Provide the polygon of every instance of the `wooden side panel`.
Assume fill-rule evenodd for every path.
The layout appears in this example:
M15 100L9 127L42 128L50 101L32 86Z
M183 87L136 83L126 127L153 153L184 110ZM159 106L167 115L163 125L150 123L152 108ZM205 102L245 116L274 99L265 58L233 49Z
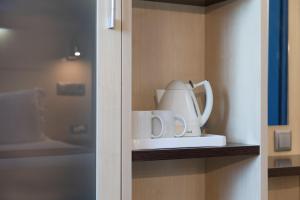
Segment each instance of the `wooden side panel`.
M261 0L261 6L260 10L261 14L261 25L260 23L261 31L261 36L260 41L261 45L260 50L261 48L261 57L260 61L261 65L260 73L261 73L260 77L260 82L261 86L260 91L261 96L260 99L261 100L260 107L261 112L260 125L261 130L260 135L261 154L260 163L260 181L259 185L260 191L260 196L261 200L268 200L268 147L269 143L268 138L268 128L267 123L268 115L267 117L268 97L268 77L267 79L268 71L268 52L269 42L268 44L269 30L269 0Z
M206 68L206 78L211 81L215 96L214 107L208 126L210 131L217 133L217 132L226 134L228 141L232 142L249 143L258 143L260 138L260 105L261 89L260 85L261 75L260 73L261 69L261 29L260 25L261 7L259 0L252 0L250 1L231 1L219 7L213 6L208 8L206 18L206 66L211 66Z
M206 78L211 82L214 89L215 101L213 113L211 118L207 126L210 132L215 133L224 133L227 137L228 141L255 144L261 144L265 146L265 139L264 135L267 135L266 109L266 87L265 80L267 80L266 67L266 52L265 31L262 27L265 23L267 18L263 13L267 6L263 7L263 1L259 0L251 0L249 1L228 1L221 5L212 6L207 9L206 20ZM221 159L207 159L206 192L206 199L213 200L265 200L267 196L266 177L267 171L266 158L265 154L266 150L262 147L262 155L254 158L243 160L239 160L235 158Z
M132 149L131 124L132 98L132 51L127 50L132 48L132 0L122 0L122 200L132 200L132 162L131 153Z

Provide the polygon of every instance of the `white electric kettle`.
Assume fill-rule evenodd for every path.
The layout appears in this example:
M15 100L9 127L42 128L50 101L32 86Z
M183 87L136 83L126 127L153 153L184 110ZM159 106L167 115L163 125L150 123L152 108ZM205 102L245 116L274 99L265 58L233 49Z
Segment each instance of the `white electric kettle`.
M166 90L160 89L156 90L156 98L157 108L160 110L172 110L177 114L182 116L186 120L187 126L187 131L185 136L201 136L201 128L207 121L211 113L213 105L213 96L212 89L210 83L206 80L196 84L193 84L191 81L187 84L183 82L178 80L174 80L168 84ZM203 85L205 90L206 96L206 103L203 114L201 114L193 89L198 87Z

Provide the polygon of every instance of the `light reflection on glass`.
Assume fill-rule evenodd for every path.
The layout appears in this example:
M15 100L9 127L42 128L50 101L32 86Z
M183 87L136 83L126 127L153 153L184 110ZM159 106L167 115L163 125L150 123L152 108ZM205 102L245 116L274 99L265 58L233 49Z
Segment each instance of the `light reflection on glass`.
M10 41L13 39L14 32L13 31L13 30L5 28L0 28L0 46L4 46L5 45Z

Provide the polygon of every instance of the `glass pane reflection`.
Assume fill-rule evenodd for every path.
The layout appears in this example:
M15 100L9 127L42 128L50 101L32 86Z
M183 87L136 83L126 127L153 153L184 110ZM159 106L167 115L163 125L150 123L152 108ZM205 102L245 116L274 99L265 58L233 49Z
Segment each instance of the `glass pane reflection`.
M94 91L95 81L96 17L96 0L0 0L0 178L0 199L7 200L94 200L96 195L95 140L95 96Z

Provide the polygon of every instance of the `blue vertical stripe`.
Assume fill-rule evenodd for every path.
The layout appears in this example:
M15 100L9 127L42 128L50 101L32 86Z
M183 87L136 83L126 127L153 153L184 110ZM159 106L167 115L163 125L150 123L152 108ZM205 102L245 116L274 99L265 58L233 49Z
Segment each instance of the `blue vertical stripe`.
M270 8L269 13L269 68L268 105L268 119L269 125L287 125L288 121L288 59L288 0L273 0L269 2Z

